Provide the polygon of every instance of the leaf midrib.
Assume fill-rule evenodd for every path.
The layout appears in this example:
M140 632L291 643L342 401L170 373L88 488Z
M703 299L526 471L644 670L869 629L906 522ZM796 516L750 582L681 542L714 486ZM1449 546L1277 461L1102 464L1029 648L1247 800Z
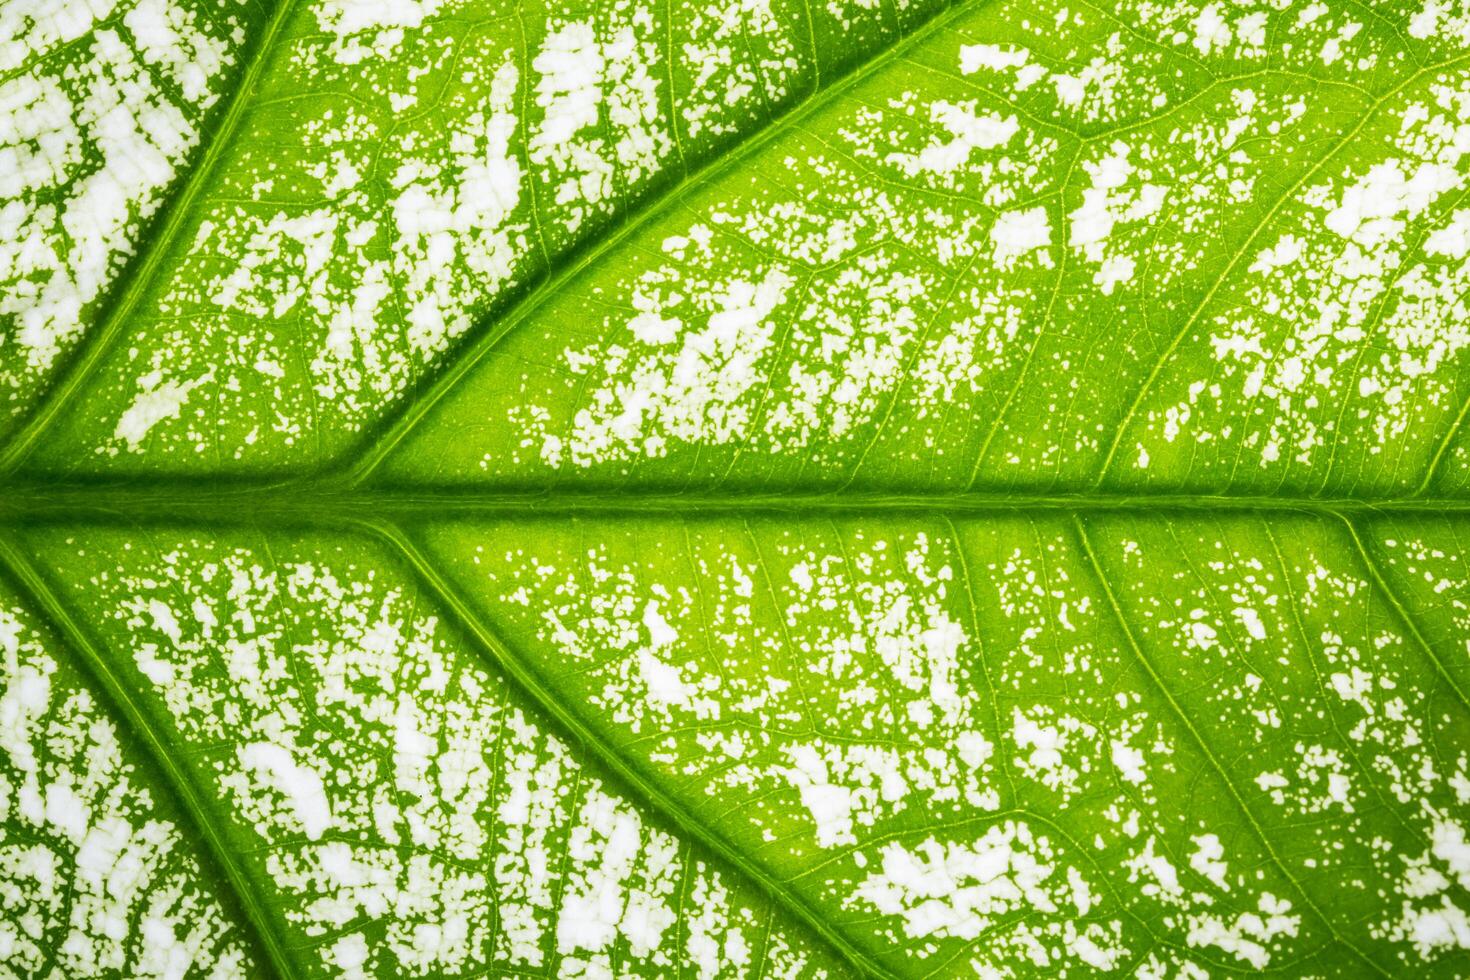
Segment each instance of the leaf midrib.
M460 343L417 392L407 392L344 476L306 483L236 484L166 480L153 485L25 483L0 484L0 527L23 529L46 523L135 524L168 523L210 527L312 526L368 531L403 557L430 590L478 641L485 656L506 673L561 728L583 744L650 809L766 891L775 906L804 923L837 954L866 975L894 977L788 888L706 828L550 692L538 677L478 617L399 526L427 518L592 516L709 517L771 513L791 515L938 514L955 517L1028 512L1078 516L1093 513L1307 515L1343 521L1371 578L1456 693L1464 697L1374 563L1349 517L1399 513L1470 514L1470 499L1424 496L1470 409L1468 400L1441 441L1418 492L1384 497L1298 497L1209 494L1108 494L1089 488L1075 494L1012 494L969 491L924 493L804 492L777 494L560 491L555 494L450 487L414 490L364 488L363 482L491 349L580 275L679 201L738 165L929 36L990 0L960 0L826 86L814 81L812 91L727 152L710 154L706 162L622 217L617 230L562 257L561 267ZM69 366L0 454L0 472L12 472L23 463L46 428L81 389L125 330L224 152L272 55L295 0L279 0L260 38L251 46L237 83L196 163L150 225L157 231L123 273L98 326L84 338ZM123 683L24 555L0 536L0 566L8 567L30 600L51 620L159 769L203 840L205 853L221 870L272 970L284 980L295 973L250 878L237 863L186 773L182 771ZM1127 424L1119 425L1098 478L1100 487ZM1129 419L1154 380L1152 375L1137 395ZM1210 302L1212 288L1179 336ZM1338 146L1319 160L1313 173L1336 154ZM1363 128L1385 95L1349 135ZM1102 576L1084 536L1088 559Z
M579 516L724 517L765 514L812 516L904 514L943 514L955 517L1029 513L1073 514L1116 513L1250 515L1269 517L1313 516L1323 518L1401 514L1470 515L1470 497L1401 495L1380 497L1326 497L1167 493L1059 493L806 491L786 493L611 491L594 487L578 491L484 490L450 487L415 489L343 488L334 482L247 485L218 482L172 482L152 485L18 482L0 485L0 526L25 527L41 523L149 524L180 523L206 527L267 526L332 526L355 520L381 520L405 523L481 518L530 519Z

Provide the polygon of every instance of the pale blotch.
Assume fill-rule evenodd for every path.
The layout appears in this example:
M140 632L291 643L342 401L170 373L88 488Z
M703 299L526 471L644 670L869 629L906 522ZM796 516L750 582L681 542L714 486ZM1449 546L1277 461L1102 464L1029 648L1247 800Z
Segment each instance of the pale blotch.
M1129 956L1129 949L1121 941L1121 922L1083 921L1101 901L1078 868L1065 866L1046 835L1035 833L1025 821L1009 821L994 825L972 842L941 842L931 837L912 848L896 842L880 848L880 869L867 873L845 904L856 909L870 908L899 920L907 940L930 938L987 939L971 963L983 976L1016 956L1055 967L1056 959L1071 960L1101 971L1111 971Z

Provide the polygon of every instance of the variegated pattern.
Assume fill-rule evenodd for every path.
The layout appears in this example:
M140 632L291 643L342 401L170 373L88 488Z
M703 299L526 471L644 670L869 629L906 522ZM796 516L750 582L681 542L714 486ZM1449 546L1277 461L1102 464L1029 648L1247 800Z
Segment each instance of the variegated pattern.
M0 0L0 977L1228 977L1470 977L1470 26L1466 0L1152 0L1113 6L1068 0L533 0Z

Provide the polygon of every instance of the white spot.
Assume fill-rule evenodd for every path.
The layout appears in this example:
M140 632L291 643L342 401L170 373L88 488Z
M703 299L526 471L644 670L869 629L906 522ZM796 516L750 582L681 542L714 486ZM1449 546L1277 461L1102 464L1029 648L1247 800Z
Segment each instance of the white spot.
M994 258L997 265L1002 268L1010 268L1017 259L1039 249L1044 249L1051 244L1051 232L1047 210L1039 206L1023 211L1008 211L999 216L991 230L990 236L995 248Z
M660 603L656 600L649 600L645 605L642 620L643 624L648 630L652 646L656 649L673 644L678 640L679 634L667 621L660 612Z
M164 380L161 371L153 371L139 378L140 391L132 403L120 416L114 428L113 438L123 440L130 451L137 452L150 430L161 422L177 417L192 391L214 379L212 371L190 381Z
M313 769L297 762L289 749L271 742L252 742L239 746L237 751L241 767L255 775L260 784L281 794L309 840L318 840L332 825L332 814L322 779Z
M1123 740L1113 739L1111 743L1111 761L1118 770L1122 779L1126 782L1136 785L1142 783L1146 777L1143 754Z
M1016 116L1002 117L994 113L976 114L973 104L957 104L941 100L933 103L930 109L931 120L943 130L944 136L935 136L927 146L917 153L893 152L888 154L887 161L912 176L924 173L940 175L950 174L966 165L975 150L989 150L1005 145L1020 130Z
M1190 838L1197 848L1189 859L1192 869L1209 880L1217 887L1223 890L1230 890L1226 878L1227 866L1223 859L1224 850L1216 834L1206 834Z
M1238 619L1252 639L1261 640L1265 638L1266 634L1265 628L1256 610L1250 607L1238 607L1233 610L1233 615Z

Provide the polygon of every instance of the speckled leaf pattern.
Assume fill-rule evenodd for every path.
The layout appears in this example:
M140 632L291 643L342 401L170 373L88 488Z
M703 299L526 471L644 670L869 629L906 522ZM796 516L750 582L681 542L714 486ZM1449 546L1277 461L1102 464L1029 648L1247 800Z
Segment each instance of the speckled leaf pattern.
M669 977L1470 977L1470 70L1468 0L597 0L0 0L0 977Z

